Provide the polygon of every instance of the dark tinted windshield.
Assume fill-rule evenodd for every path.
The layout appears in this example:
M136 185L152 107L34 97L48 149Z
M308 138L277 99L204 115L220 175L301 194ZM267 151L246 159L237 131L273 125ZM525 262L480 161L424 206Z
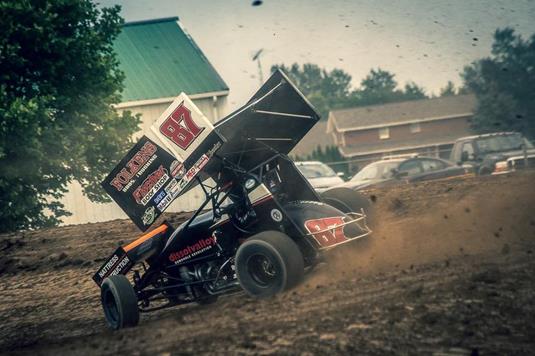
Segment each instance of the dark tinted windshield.
M392 177L392 169L398 168L399 161L395 162L381 162L373 163L365 167L351 179L353 181L368 180L387 179Z
M477 146L480 153L484 154L489 153L500 152L505 151L518 150L522 148L522 144L526 144L528 148L531 148L532 146L528 141L523 139L521 135L516 134L512 135L494 136L479 138L475 141Z

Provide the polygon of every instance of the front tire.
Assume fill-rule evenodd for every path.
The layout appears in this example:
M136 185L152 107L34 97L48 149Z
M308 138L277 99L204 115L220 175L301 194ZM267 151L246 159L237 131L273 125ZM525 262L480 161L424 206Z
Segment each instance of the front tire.
M285 234L278 231L265 231L251 237L240 246L236 254L235 261L236 271L238 280L243 289L250 295L257 298L267 298L296 286L302 281L304 274L304 263L303 256L299 248L295 242Z
M110 328L116 330L127 327L132 327L137 325L139 321L139 311L137 303L138 302L136 294L133 288L126 277L123 275L115 275L105 279L101 287L101 300L106 320Z

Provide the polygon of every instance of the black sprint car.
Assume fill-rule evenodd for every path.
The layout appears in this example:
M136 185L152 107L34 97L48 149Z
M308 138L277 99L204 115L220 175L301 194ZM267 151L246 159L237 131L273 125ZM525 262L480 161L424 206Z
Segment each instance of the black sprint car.
M246 105L212 126L195 119L196 109L187 98L177 99L157 122L156 133L167 139L167 151L145 136L102 183L105 189L142 230L147 230L171 202L194 186L201 187L206 199L186 222L176 228L165 222L134 241L118 248L107 260L92 278L100 286L102 307L109 326L114 329L137 325L139 314L180 304L196 302L202 304L215 302L219 295L243 290L253 297L266 298L298 285L305 273L319 262L324 251L368 236L371 232L366 223L367 200L352 190L341 188L326 191L320 197L286 155L320 118L304 97L281 71L276 71Z

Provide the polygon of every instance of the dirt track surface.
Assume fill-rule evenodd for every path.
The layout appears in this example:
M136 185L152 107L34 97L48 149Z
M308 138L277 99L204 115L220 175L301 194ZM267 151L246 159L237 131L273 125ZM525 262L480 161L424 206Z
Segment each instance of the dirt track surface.
M178 307L144 315L138 327L114 332L107 330L100 305L98 289L91 279L92 274L117 245L130 241L139 234L131 223L124 221L73 226L0 236L0 321L0 353L31 354L175 354L179 353L264 354L448 354L453 355L500 354L535 354L535 173L525 173L516 175L421 183L417 185L367 192L375 202L374 233L372 238L335 251L327 257L329 263L319 268L297 289L269 300L256 301L242 294L223 297L215 305ZM184 216L174 216L176 223Z

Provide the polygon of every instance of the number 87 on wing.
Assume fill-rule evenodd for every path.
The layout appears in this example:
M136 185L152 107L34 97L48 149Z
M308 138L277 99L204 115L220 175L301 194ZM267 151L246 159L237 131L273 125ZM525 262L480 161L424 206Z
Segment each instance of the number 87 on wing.
M151 128L156 135L173 154L179 159L183 161L194 151L208 134L214 129L211 123L184 93L181 93L170 106L158 119Z

